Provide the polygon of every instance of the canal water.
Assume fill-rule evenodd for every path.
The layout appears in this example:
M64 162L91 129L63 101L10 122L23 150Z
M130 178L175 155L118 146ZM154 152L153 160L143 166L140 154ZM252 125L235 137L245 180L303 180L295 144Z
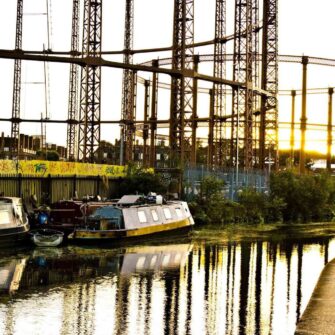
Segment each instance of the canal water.
M138 245L132 245L115 248L106 248L67 246L60 248L13 249L0 251L0 334L44 335L59 334L89 335L94 334L245 334L293 334L297 321L305 309L319 275L325 264L335 256L335 224L316 224L296 226L230 227L221 230L206 228L195 230L190 238L181 237Z

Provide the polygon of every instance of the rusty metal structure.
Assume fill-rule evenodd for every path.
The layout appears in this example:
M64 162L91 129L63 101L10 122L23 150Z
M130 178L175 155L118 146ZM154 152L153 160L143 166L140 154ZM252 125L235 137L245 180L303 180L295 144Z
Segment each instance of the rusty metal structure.
M230 159L231 165L236 166L240 165L246 169L250 168L254 165L253 144L253 107L254 97L252 89L253 84L254 54L253 48L255 44L253 40L254 21L252 17L256 14L253 9L254 0L236 0L235 5L235 33L234 48L233 71L233 80L241 81L246 83L246 88L242 89L238 88L233 90L233 99L231 126L231 152Z
M208 156L208 165L224 166L228 155L227 149L228 149L226 138L227 138L227 122L223 122L221 118L226 112L226 90L224 85L215 83L213 85L213 90L210 94L210 116L212 113L211 121L209 125ZM226 34L226 0L216 0L215 23L214 52L213 73L214 77L222 78L226 78L226 44L224 41Z
M194 51L193 45L194 41L194 0L175 0L174 5L172 65L172 69L181 71L181 76L177 76L172 77L171 88L170 121L169 135L170 141L170 155L171 167L183 166L191 164L191 158L192 146L196 145L192 142L192 133L195 132L194 122L191 121L194 116L194 105L193 96L194 94L192 78L186 77L183 72L187 70L193 69Z
M70 79L68 112L67 127L68 159L92 162L100 160L97 155L100 139L100 126L103 122L120 124L121 128L120 143L121 151L120 163L125 164L133 160L134 155L137 124L142 124L144 149L144 166L155 166L157 127L164 124L168 129L170 148L170 167L188 167L196 164L197 148L197 130L199 126L208 127L208 167L240 167L246 170L256 167L264 169L268 163L277 165L278 137L278 105L277 101L278 87L278 0L262 0L262 18L258 0L234 0L234 34L227 37L227 0L215 0L215 35L213 40L194 43L194 0L174 0L172 46L154 49L134 50L134 0L125 0L124 49L110 53L123 55L123 63L105 61L101 56L108 53L102 50L102 0L73 0L71 51L66 55L56 56L47 50L42 55L18 53L10 56L15 59L12 125L12 137L18 139L20 119L20 75L21 59L70 63ZM119 120L109 122L100 118L101 70L103 65L123 69L122 90L122 103ZM170 95L170 114L168 120L158 120L157 99L160 72L171 76ZM204 117L198 117L198 80L210 82L208 115ZM171 51L171 59L154 59L145 64L134 64L133 55L137 53L148 53L156 51ZM136 119L137 83L144 84L144 120ZM18 0L16 47L17 52L22 48L22 0ZM199 74L199 64L206 61L213 63L212 76ZM211 44L214 50L213 55L197 55L195 48ZM152 72L152 83L151 88L148 79L141 81L136 74L140 71ZM81 15L83 32L81 53L79 51L79 36ZM226 43L233 43L233 55L227 55ZM77 84L79 79L79 66L81 70L80 93ZM231 94L231 106L227 105L227 97ZM286 55L288 62L299 62ZM232 81L226 78L231 71ZM79 13L82 6L84 14ZM229 63L232 67L227 71Z
M95 160L94 154L100 143L100 117L101 73L101 67L98 65L86 65L82 67L81 78L80 106L79 127L79 137L78 141L79 151L79 160L93 163ZM84 0L84 11L82 57L101 58L102 17L102 0Z
M124 69L123 73L122 94L122 119L123 123L121 126L121 140L123 144L124 152L121 153L120 161L126 163L133 160L133 145L135 138L135 128L134 124L136 103L136 72L129 69ZM125 64L132 64L133 60L132 51L133 47L134 15L134 0L126 0L125 17L124 42L124 53L123 60Z
M11 134L11 146L10 150L12 158L19 156L20 152L20 142L19 144L20 136L20 119L21 87L21 79L22 59L14 59L14 67L13 90L12 111ZM23 0L17 0L16 28L15 43L15 50L19 52L22 48L22 36L23 14Z
M263 7L263 21L262 54L262 71L261 88L271 94L271 96L262 96L261 105L260 133L259 150L259 167L264 169L266 160L270 165L272 159L275 167L275 169L278 165L278 80L278 0L264 0Z
M77 145L78 111L78 90L79 68L78 64L71 63L70 66L69 94L68 103L68 115L67 138L67 156L70 161L74 161L76 158ZM80 0L73 0L72 22L71 51L74 56L79 52L80 14Z

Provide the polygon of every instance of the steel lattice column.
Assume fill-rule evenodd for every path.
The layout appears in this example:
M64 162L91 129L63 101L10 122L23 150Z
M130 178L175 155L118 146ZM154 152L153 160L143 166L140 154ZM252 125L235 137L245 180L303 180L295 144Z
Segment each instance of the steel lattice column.
M251 89L253 78L253 14L252 5L253 7L253 0L236 0L235 7L235 34L233 64L233 80L247 83L247 89L235 89L233 92L232 124L231 151L231 164L239 164L239 160L246 169L252 167L253 163L253 93Z
M262 57L262 79L261 88L272 94L272 96L270 97L263 96L261 106L260 139L260 167L264 169L266 160L267 161L273 160L276 168L278 164L278 102L277 98L278 90L278 0L264 0L263 15L263 34Z
M70 66L69 93L68 110L67 142L67 156L70 161L75 160L76 156L76 142L78 111L78 87L79 69L78 65L72 63ZM79 50L79 16L80 0L73 0L72 24L71 41L71 51L73 54L75 56Z
M20 152L20 112L21 90L21 74L22 62L19 58L14 61L14 76L13 91L12 112L11 135L11 145L10 152L12 157L18 156ZM23 12L23 0L18 0L17 3L16 31L15 48L17 50L22 50L22 34Z
M259 39L260 30L259 13L259 0L253 0L252 5L252 23L253 21L252 40L253 45L252 48L252 62L253 66L252 71L252 82L254 87L260 87L260 58L258 57L259 53L260 46ZM256 165L259 159L259 156L256 149L259 149L259 122L258 118L260 114L260 95L256 94L253 94L253 141L253 147L252 152L253 160L253 164Z
M224 85L214 83L213 86L214 122L212 123L214 128L213 131L213 144L214 148L213 153L213 157L209 157L209 163L210 165L214 164L218 166L222 166L227 155L227 144L225 140L226 134L226 124L224 124L220 118L226 113L226 91ZM215 27L214 59L214 66L213 73L214 77L222 78L226 78L226 64L225 60L226 50L226 43L223 42L223 39L226 35L226 0L216 0ZM212 145L210 142L208 145Z
M124 145L124 156L125 163L133 160L133 145L135 137L134 116L134 108L135 101L134 97L135 93L134 83L134 74L132 70L126 69L123 72L122 101L122 119L124 123L121 134ZM131 51L133 47L134 13L134 0L127 0L126 3L125 15L124 44L124 56L123 60L125 64L133 64L133 58Z
M171 162L171 166L186 165L190 164L191 156L192 145L192 125L194 126L192 119L194 115L193 110L193 79L182 76L177 78L173 76L171 86L171 98L170 121L170 143L171 151L170 156ZM193 61L194 51L193 47L186 48L187 45L192 45L194 41L194 7L193 0L175 0L174 5L173 50L173 62L172 67L179 70L192 69L193 65Z
M100 140L100 106L101 84L101 68L98 66L86 66L82 68L81 79L80 112L79 135L79 160L90 162L94 162L94 152L98 147ZM102 23L102 0L85 0L84 5L83 43L82 53L84 57L101 57L101 45Z

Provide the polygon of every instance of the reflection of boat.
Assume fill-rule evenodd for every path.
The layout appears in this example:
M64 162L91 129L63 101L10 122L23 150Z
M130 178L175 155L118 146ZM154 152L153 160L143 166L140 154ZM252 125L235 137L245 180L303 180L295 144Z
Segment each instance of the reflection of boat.
M188 244L181 244L179 245L148 246L137 248L127 248L127 252L124 256L121 270L121 274L127 274L137 272L160 271L178 269L183 266L184 266L189 252L192 246Z
M6 245L20 241L26 238L29 230L29 225L27 216L23 208L22 202L22 198L10 197L1 197L0 200L0 246Z
M13 256L7 258L3 257L0 263L0 292L5 293L11 292L16 290L25 291L37 287L42 287L60 285L75 282L81 282L95 278L104 278L116 276L128 276L133 273L154 273L160 271L178 271L183 266L192 247L192 245L186 243L184 244L132 247L133 248L118 249L84 248L77 246L72 246L60 248L36 248L29 253L24 255L24 259L14 259Z
M69 237L75 241L90 242L90 241L97 242L107 241L112 242L155 234L175 231L186 230L193 226L194 222L186 202L180 201L174 201L162 203L162 199L157 197L157 203L146 203L141 201L142 196L123 196L116 205L102 207L96 210L93 214L89 216L85 225L76 229Z
M30 232L31 237L31 241L37 246L42 247L53 247L58 246L62 243L64 234L63 232L52 229L38 229Z

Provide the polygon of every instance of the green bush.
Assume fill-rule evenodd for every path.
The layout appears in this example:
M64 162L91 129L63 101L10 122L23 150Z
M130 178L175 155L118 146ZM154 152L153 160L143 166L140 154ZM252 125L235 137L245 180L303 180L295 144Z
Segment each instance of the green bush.
M282 210L284 221L302 221L304 222L314 220L328 220L333 218L335 195L335 180L330 174L312 175L298 175L290 171L286 171L272 174L270 179L271 191L271 197L281 199L285 204Z
M119 195L130 194L147 194L150 192L155 192L161 194L166 194L166 187L164 184L160 174L155 174L148 170L140 168L133 166L128 167L126 175L121 182L119 187L120 189Z
M270 178L270 190L269 194L261 193L252 188L246 188L239 191L237 202L231 201L224 198L222 191L224 185L223 181L213 177L206 177L202 180L199 194L195 198L190 207L196 221L200 223L218 224L235 223L267 223L283 221L295 221L302 222L332 220L335 216L335 178L328 174L312 175L299 175L290 171L273 173Z

